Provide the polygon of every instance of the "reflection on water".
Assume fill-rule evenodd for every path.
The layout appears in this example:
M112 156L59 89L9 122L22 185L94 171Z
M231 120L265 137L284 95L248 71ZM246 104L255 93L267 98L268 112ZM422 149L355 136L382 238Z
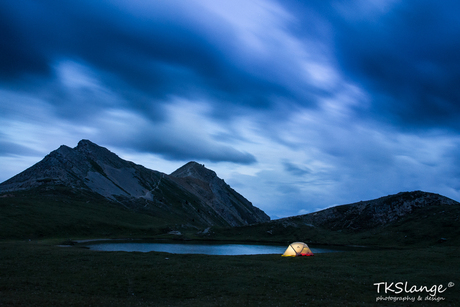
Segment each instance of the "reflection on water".
M183 243L179 244L175 243L101 243L88 245L91 250L106 251L146 252L151 252L151 251L172 253L179 254L196 254L219 255L245 255L268 254L283 254L287 247L288 246L260 245L232 244L189 244ZM313 253L337 252L338 250L315 248L311 248Z

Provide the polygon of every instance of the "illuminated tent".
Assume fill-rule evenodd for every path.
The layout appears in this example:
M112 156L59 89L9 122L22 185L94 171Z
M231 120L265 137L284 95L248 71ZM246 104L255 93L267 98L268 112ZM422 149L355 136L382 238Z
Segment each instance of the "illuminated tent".
M285 257L307 256L313 256L313 254L307 244L306 244L302 242L295 242L290 244L282 256Z

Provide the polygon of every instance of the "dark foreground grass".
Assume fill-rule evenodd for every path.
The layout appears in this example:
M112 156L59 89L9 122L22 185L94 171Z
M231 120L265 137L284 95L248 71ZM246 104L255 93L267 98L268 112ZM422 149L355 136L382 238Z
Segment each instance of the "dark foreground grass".
M184 255L160 253L99 252L75 247L59 247L43 242L16 242L0 242L0 306L300 306L428 306L457 306L460 301L460 261L458 247L441 245L423 248L398 250L381 250L317 254L313 257L285 258L278 255L233 256ZM436 297L445 299L439 302L424 301L428 293L378 293L374 283L399 281L418 286L446 285L450 282L457 284ZM421 297L423 301L407 302L375 302L380 295L384 297Z

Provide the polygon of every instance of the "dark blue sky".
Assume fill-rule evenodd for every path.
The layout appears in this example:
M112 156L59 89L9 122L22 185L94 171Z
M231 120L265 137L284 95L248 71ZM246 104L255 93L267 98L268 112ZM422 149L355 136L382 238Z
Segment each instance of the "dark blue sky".
M352 1L190 0L146 1L96 0L61 1L3 0L0 4L0 182L7 179L35 163L62 144L74 147L80 139L88 139L115 152L124 158L153 169L169 173L192 159L204 164L273 218L310 212L330 206L374 198L402 191L425 190L460 200L460 25L458 1L405 1L359 0Z

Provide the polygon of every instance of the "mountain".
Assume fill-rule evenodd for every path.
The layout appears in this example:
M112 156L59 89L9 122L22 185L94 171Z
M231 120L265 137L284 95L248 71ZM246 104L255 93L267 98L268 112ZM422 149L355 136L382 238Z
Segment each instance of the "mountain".
M206 168L202 165L195 162L189 162L171 174L170 178L191 193L197 196L203 202L209 204L214 211L220 213L221 216L233 226L240 225L253 224L268 220L266 214L260 209L255 207L246 199L234 190L223 180L218 177L215 172Z
M83 192L87 195L96 195L132 211L151 215L171 224L180 224L192 227L225 226L239 226L266 221L270 219L263 211L255 207L247 200L235 191L221 179L214 172L195 162L188 163L170 175L148 169L140 165L122 159L107 149L99 146L88 140L81 140L74 149L63 145L49 154L41 161L24 171L0 184L0 193L4 193L34 190L40 190L42 194L47 195L44 191L53 191L65 189L67 194L72 195Z
M414 191L412 192L402 192L372 200L337 206L312 213L278 220L278 222L285 223L301 223L306 225L310 225L336 231L340 230L342 231L359 232L372 229L390 224L410 215L419 210L425 208L440 208L446 206L459 206L460 203L446 197L437 194L420 191Z
M19 174L0 184L0 238L23 238L53 236L65 237L86 235L91 236L127 235L131 236L165 236L173 230L183 232L185 237L198 235L217 240L225 239L282 242L303 241L309 243L371 245L394 247L437 244L460 245L460 203L441 195L420 191L404 192L375 199L328 208L317 212L270 221L269 217L233 189L213 171L195 162L190 162L168 175L122 159L110 151L87 140L81 140L75 148L62 146L49 154L41 161Z
M224 231L214 230L214 239L237 238L245 240L288 241L303 241L309 243L323 244L372 245L398 247L404 246L442 244L460 245L460 203L449 198L437 194L420 191L412 191L385 196L377 199L332 207L317 212L284 218L249 226L245 226Z

